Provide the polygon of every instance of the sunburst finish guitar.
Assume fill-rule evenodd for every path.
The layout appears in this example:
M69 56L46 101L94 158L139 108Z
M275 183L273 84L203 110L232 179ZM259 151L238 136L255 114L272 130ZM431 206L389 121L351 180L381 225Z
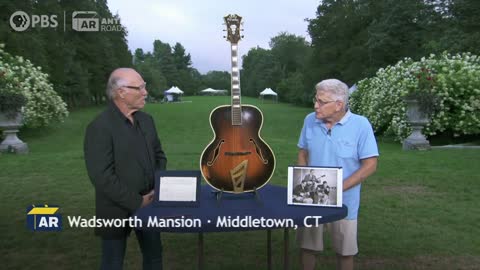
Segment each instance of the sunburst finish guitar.
M272 177L275 167L275 158L272 150L259 135L263 124L263 114L257 107L250 105L241 105L240 81L238 63L238 41L242 38L240 34L242 17L235 14L225 16L224 20L227 27L227 39L231 44L231 61L232 65L231 76L231 105L219 106L210 113L210 123L215 136L210 144L203 151L200 161L201 172L206 181L217 190L233 193L238 193L254 191L265 185Z

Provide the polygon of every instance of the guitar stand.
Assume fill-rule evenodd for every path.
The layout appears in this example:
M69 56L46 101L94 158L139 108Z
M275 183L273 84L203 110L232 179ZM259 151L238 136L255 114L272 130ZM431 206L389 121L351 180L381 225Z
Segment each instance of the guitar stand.
M250 194L254 195L255 201L259 204L263 204L260 197L260 193L259 193L257 188L255 187L253 191L245 192L240 194ZM224 192L222 188L222 190L214 191L211 192L214 193L217 203L217 205L220 205L221 202L223 197Z
M223 189L218 191L213 191L213 194L214 192L216 198L217 204L220 204L220 202L222 198L223 193Z
M263 203L261 200L260 195L256 187L255 187L253 192L255 197L256 202L260 204L264 204Z

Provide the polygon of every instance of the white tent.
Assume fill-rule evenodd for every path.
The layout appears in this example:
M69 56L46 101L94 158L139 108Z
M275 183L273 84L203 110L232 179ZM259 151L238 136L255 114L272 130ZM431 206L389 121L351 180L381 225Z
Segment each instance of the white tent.
M349 94L351 94L355 91L357 90L357 85L355 84L353 85L349 88Z
M210 88L206 88L208 89L201 90L200 93L204 95L222 95L227 93L227 91L225 90L218 90Z
M177 87L176 86L172 86L171 88L164 92L164 93L169 94L178 94L180 95L184 93L184 92Z
M278 100L278 94L275 92L270 88L267 88L265 89L261 92L260 93L260 99L261 97L262 101L264 101L264 97L267 96L273 96L276 103Z
M207 93L212 93L216 92L216 90L211 88L207 88L205 89L200 91L200 92Z
M269 95L278 96L276 92L274 92L271 88L268 88L264 89L261 93L260 91L260 95Z
M176 86L172 86L171 88L165 91L164 92L164 101L171 102L175 101L179 101L179 100L178 96L182 95L184 92L177 87Z
M204 95L213 95L217 93L217 90L210 88L206 88L208 89L201 90L200 93Z

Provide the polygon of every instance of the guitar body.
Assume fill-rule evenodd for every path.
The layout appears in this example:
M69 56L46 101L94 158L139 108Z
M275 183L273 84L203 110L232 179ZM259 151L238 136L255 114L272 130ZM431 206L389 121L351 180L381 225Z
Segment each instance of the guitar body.
M260 136L260 132L263 122L263 116L261 112L257 107L249 105L242 105L241 120L241 124L237 125L232 125L232 110L231 106L221 106L216 108L211 112L210 119L211 126L214 133L214 137L210 144L206 147L201 156L200 164L202 173L205 179L212 187L226 192L237 193L253 191L262 187L268 182L273 174L275 167L275 158L272 150Z
M263 122L263 116L260 110L253 105L241 105L240 76L238 64L238 41L244 36L240 36L242 18L234 14L223 17L227 28L227 39L231 44L231 61L232 65L231 80L231 106L218 106L211 112L210 121L211 127L214 133L214 138L204 150L200 158L200 166L202 174L207 183L217 190L233 193L239 193L255 191L263 186L270 180L275 168L275 160L273 152L260 136L260 132Z

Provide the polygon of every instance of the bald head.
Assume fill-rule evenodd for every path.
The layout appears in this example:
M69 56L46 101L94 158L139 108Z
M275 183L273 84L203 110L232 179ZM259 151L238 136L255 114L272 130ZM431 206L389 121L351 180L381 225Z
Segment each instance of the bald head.
M138 76L140 77L140 74L133 69L131 68L117 68L110 74L107 85L106 92L107 96L110 100L114 99L116 95L115 90L119 88L124 85L128 84L130 78L134 78Z

